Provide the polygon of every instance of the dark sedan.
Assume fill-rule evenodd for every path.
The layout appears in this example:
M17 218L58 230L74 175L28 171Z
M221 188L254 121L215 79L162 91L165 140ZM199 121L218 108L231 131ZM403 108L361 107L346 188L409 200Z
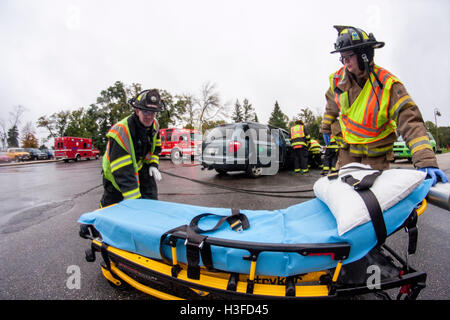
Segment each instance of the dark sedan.
M202 148L202 167L209 169L214 169L220 173L225 173L229 171L246 171L249 176L254 177L258 177L262 175L272 175L277 174L280 168L288 166L292 163L292 149L289 142L289 136L288 132L282 129L258 123L250 122L249 122L222 125L215 128L208 133L203 141Z
M36 148L25 148L26 151L30 153L30 156L31 160L45 160L48 158L47 154Z

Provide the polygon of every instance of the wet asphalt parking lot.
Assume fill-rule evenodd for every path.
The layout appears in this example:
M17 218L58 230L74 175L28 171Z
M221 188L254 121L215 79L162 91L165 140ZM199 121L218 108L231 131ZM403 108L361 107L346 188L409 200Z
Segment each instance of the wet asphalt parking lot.
M135 290L125 293L112 289L101 274L98 260L92 264L85 261L84 251L91 244L78 236L79 227L77 220L81 214L97 209L102 192L101 183L101 159L74 163L52 162L0 167L0 299L10 300L23 299L27 300L42 299L58 300L63 299L88 300L107 299L117 300L140 299L152 298ZM264 209L273 210L286 207L304 201L314 195L310 192L292 192L312 189L313 183L320 177L319 170L312 170L308 175L298 176L287 170L280 171L276 176L266 176L256 179L249 178L243 173L219 175L214 171L202 170L198 164L175 165L169 160L161 160L162 180L158 184L160 200L205 206L250 209ZM417 253L409 259L414 268L428 273L427 286L419 295L419 299L445 300L450 298L448 265L450 261L448 254L450 247L450 212L429 204L428 210L419 220L419 240ZM398 232L388 239L388 244L399 252L405 252L407 244L406 232ZM68 279L75 265L81 272L81 288L69 288ZM274 196L237 192L226 187L262 191L285 191ZM441 167L450 177L450 154L437 156ZM395 163L390 167L409 167L409 163ZM210 184L201 184L187 179L199 180Z

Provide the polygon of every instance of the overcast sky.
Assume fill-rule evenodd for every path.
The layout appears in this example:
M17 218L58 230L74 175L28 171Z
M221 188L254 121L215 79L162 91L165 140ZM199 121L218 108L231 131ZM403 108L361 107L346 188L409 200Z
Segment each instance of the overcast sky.
M375 51L375 62L390 71L401 80L414 100L419 106L425 120L434 121L434 109L438 108L442 115L438 120L438 126L450 126L450 0L308 1L210 0L120 1L0 0L0 118L8 123L10 110L19 103L27 108L21 124L31 121L36 125L37 117L64 110L73 110L93 104L100 92L120 80L125 84L140 83L145 88L164 89L173 94L191 93L198 96L202 84L208 81L216 84L222 103L248 99L255 108L260 121L266 123L277 99L283 112L291 118L299 113L300 108L308 107L316 112L323 112L325 104L324 94L328 87L328 75L341 67L337 54L331 54L337 34L332 25L352 25L374 34L377 40L386 42L385 47ZM41 139L48 133L40 128L37 133Z

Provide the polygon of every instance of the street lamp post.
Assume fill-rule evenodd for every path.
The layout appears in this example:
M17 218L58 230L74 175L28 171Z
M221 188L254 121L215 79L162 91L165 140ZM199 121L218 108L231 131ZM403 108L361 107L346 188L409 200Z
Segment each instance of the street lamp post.
M435 108L434 111L435 120L436 132L436 150L437 152L440 148L439 147L439 142L438 129L437 120L437 116L441 116L441 114L438 108Z

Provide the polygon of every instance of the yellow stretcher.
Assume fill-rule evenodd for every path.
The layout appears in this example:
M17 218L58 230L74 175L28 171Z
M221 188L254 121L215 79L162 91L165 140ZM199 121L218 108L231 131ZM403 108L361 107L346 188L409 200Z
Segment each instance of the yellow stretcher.
M386 298L385 290L395 288L401 288L396 298L415 299L425 286L427 274L414 270L410 265L385 244L374 248L367 256L360 260L346 265L339 261L336 268L287 277L279 277L255 275L257 260L252 260L248 274L240 274L206 269L201 266L199 279L192 279L187 276L187 265L178 262L176 247L172 248L172 261L166 261L149 258L113 247L103 242L92 226L80 230L80 237L91 239L91 247L86 250L86 261L93 262L96 258L96 253L100 253L103 259L101 270L104 276L113 287L122 290L132 287L136 289L159 299L170 300L213 298L222 299L324 299L346 297L369 293L378 293ZM378 265L383 268L382 276L376 284L368 280L367 267L374 264ZM416 210L418 216L425 211L427 204L425 198Z

